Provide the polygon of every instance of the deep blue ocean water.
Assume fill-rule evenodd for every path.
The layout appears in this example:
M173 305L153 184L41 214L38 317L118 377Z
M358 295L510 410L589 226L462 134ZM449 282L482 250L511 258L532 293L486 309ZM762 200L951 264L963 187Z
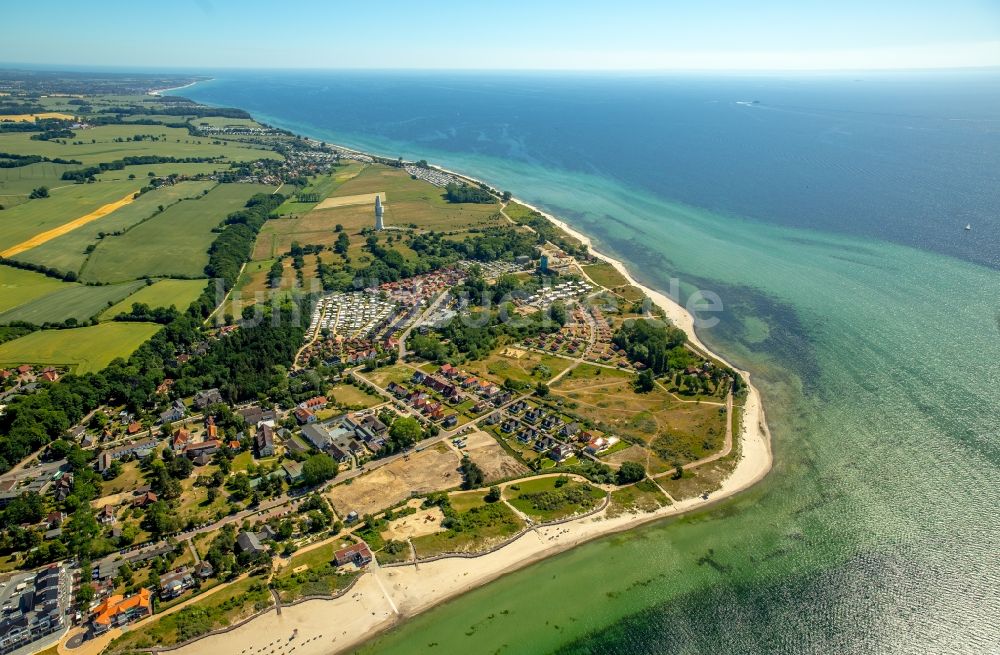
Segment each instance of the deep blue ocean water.
M245 108L261 119L306 135L394 156L429 160L489 181L570 221L654 288L667 289L671 278L719 293L725 305L720 324L699 336L751 373L761 389L774 439L775 468L763 483L710 511L600 540L520 571L418 617L367 645L372 653L1000 653L1000 150L1000 73L871 74L810 77L737 77L271 72L226 74L179 92L196 100Z
M882 238L1000 268L1000 72L983 73L829 76L818 78L732 77L623 77L539 74L529 75L302 73L226 75L189 93L198 99L242 106L288 125L319 128L343 140L382 145L386 154L427 157L428 153L473 154L600 176L668 199L719 212L782 224Z

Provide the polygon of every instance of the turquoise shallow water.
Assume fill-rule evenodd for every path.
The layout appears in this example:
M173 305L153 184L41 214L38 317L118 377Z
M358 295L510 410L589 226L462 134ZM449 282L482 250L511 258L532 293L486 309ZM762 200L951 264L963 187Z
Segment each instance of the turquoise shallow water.
M1000 477L1000 271L978 263L999 244L982 244L965 261L897 239L877 239L861 228L831 229L822 222L762 220L758 213L681 204L635 180L609 173L609 166L557 166L548 145L526 137L519 141L524 156L498 157L489 147L419 138L425 127L407 137L396 128L362 130L339 127L335 105L307 121L282 116L275 98L252 104L268 88L244 84L230 99L223 84L184 92L193 98L247 107L292 130L390 154L423 157L486 179L566 219L626 263L643 282L662 289L677 275L687 288L715 290L726 304L721 323L699 336L753 373L763 394L774 439L775 469L763 483L741 496L708 511L600 540L520 571L414 619L361 649L371 653L977 653L1000 652ZM311 77L280 93L308 105L313 92ZM726 161L717 161L719 186L727 185ZM808 172L819 185L827 173L815 166ZM518 143L516 119L507 134ZM855 211L871 218L860 201Z

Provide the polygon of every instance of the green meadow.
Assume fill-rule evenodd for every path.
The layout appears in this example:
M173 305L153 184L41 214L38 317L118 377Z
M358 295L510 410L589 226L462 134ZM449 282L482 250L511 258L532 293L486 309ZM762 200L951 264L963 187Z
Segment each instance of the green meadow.
M256 193L273 191L273 187L253 184L221 184L199 199L185 200L173 205L151 219L140 224L122 235L103 239L82 269L80 278L84 281L117 282L144 277L203 277L208 258L207 251L217 235L213 231L228 214L243 207L248 199Z
M63 365L71 367L77 373L98 372L117 357L127 357L137 348L157 332L162 326L150 323L109 322L97 325L71 329L38 331L0 345L0 366L14 366L24 363L44 365Z
M102 234L110 234L128 229L154 215L160 206L169 207L185 198L196 198L217 184L211 181L192 181L159 188L145 193L131 203L103 217L17 255L13 259L44 265L62 271L79 271L87 258L87 246L99 244ZM80 186L97 186L102 183Z
M153 308L168 307L173 306L180 311L184 311L193 301L197 299L205 288L206 283L203 279L192 280L166 279L158 281L151 285L144 286L131 295L105 310L100 316L100 320L110 320L122 313L130 311L133 303L141 303Z

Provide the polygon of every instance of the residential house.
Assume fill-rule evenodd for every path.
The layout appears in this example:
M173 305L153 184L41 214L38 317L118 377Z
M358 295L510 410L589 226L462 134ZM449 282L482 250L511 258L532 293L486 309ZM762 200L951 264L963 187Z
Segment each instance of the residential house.
M184 449L184 454L192 460L203 454L210 456L217 452L222 445L221 441L217 439L211 439L200 443L190 444Z
M193 442L190 431L182 427L174 433L171 443L171 448L175 453L179 453L183 452L185 448Z
M577 422L573 422L563 426L559 433L565 437L570 438L576 435L580 430L580 426Z
M300 425L305 425L315 423L317 419L316 415L308 409L299 407L294 412L294 416Z
M458 421L458 417L456 414L452 414L446 417L445 417L441 425L446 428L450 428L456 426Z
M242 552L248 552L252 554L256 554L266 552L266 549L261 542L257 534L244 531L239 533L236 540L238 549Z
M284 471L288 481L291 484L298 482L302 475L302 464L292 460L287 460L282 463L282 468Z
M148 491L132 499L134 507L144 508L158 501L157 494L151 491Z
M114 505L109 504L104 506L97 512L97 521L103 525L109 525L114 523L116 519L115 514L115 509Z
M324 408L328 403L328 399L324 396L316 396L305 401L299 404L298 407L315 411L315 410Z
M559 444L550 450L548 454L549 458L556 462L562 462L576 454L573 448L565 444Z
M330 434L324 427L319 425L310 424L303 426L301 433L304 438L314 447L318 450L324 451L331 442Z
M247 426L256 426L262 419L264 412L260 406L252 405L247 407L236 410L236 412L244 421Z
M45 523L48 528L52 529L60 526L65 518L65 514L62 512L57 510L49 513L45 519Z
M213 388L197 392L193 399L194 406L202 411L210 405L223 403L223 399L220 392L217 388Z
M168 409L160 414L161 423L167 424L183 419L187 412L187 408L181 399L176 399Z
M257 430L255 437L255 442L258 458L270 457L275 454L274 439L274 431L272 427L266 424L262 424Z
M553 438L548 436L541 436L535 443L534 449L539 452L543 452L552 448L560 444Z
M204 579L211 577L214 573L214 569L212 565L206 560L202 560L195 568L196 574L199 578Z
M160 577L159 594L161 599L166 600L178 597L186 590L194 586L194 579L190 570L185 566Z
M363 567L372 561L372 555L366 543L362 542L337 550L334 555L334 561L337 566L342 566L353 563L359 568Z

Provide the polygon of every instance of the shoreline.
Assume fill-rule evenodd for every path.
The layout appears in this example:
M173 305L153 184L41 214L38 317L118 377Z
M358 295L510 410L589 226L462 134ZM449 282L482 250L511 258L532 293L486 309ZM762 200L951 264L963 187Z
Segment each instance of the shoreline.
M707 347L697 336L692 314L670 297L636 281L624 263L594 248L592 239L551 214L515 196L511 199L543 215L546 219L586 245L593 256L613 266L631 284L642 290L688 338L692 345L736 370L747 381L748 389L739 430L740 456L735 469L706 500L698 496L643 514L628 513L608 519L605 509L593 515L552 526L535 528L503 547L474 558L448 557L429 562L382 568L375 563L360 577L350 593L335 599L317 599L282 608L281 615L271 611L227 633L203 637L190 644L171 650L182 655L202 655L206 652L252 652L262 645L294 633L297 655L332 655L360 645L412 617L483 586L503 576L593 540L714 505L751 487L768 475L773 462L769 432L759 390L752 384L750 375ZM308 141L384 160L384 156L307 136ZM493 184L434 164L430 167L474 183ZM337 615L336 629L325 617Z
M197 80L181 86L161 89L155 89L147 91L146 95L153 96L161 96L165 93L170 91L174 91L182 89L191 87L200 82L207 81L210 80Z

